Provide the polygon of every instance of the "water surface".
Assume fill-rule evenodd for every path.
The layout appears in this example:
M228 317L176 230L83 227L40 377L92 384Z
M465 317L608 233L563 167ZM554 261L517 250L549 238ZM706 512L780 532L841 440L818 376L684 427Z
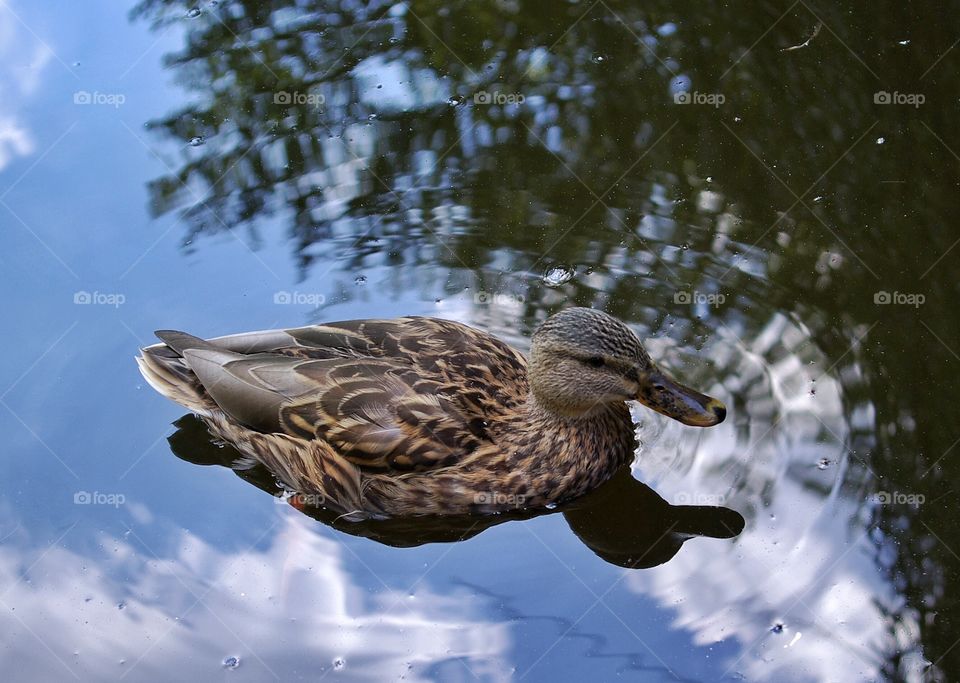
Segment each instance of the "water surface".
M960 161L956 119L960 52L950 6L866 7L847 2L718 7L667 3L229 1L86 2L56 8L9 0L0 8L0 215L6 352L0 362L0 424L6 440L0 500L0 661L10 680L441 680L947 680L958 667L956 583L960 539L955 498L957 405ZM599 307L627 321L670 372L728 404L728 420L712 430L693 430L638 408L639 457L617 502L591 515L556 513L435 538L421 528L395 535L332 526L273 496L269 476L236 477L194 422L142 382L132 358L157 328L179 328L204 336L338 319L415 314L453 318L494 332L524 350L539 320L570 304ZM746 520L736 538L696 537L623 556L605 545L644 535L668 504L729 507Z

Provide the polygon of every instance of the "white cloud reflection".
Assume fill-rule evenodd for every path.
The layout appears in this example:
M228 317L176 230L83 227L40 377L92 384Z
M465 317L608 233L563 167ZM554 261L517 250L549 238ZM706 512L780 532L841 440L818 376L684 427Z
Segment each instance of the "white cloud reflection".
M438 667L469 680L502 681L511 677L505 655L510 643L508 626L468 616L480 612L477 598L462 590L439 596L420 584L413 595L387 588L370 576L371 589L357 585L347 570L344 545L314 532L315 522L291 509L281 513L281 523L265 536L264 549L227 553L182 529L170 545L173 555L156 558L142 547L134 531L121 538L101 537L102 557L82 557L56 544L48 550L29 551L7 542L0 550L0 588L4 645L0 650L0 669L17 672L17 680L71 680L70 670L82 680L167 681L174 670L178 680L201 680L221 674L225 657L238 656L240 665L229 673L231 680L318 680L337 666L335 680L429 680Z
M48 47L24 29L5 1L0 4L0 70L0 172L16 158L32 154L36 148L33 139L16 106L36 91L40 83L40 75L53 56Z
M752 403L736 425L737 416L712 431L694 435L660 419L640 433L648 440L637 466L637 476L651 484L671 503L684 496L714 494L749 518L745 532L726 548L717 541L692 541L667 565L652 571L630 573L625 582L632 591L652 596L675 614L671 627L688 631L698 645L735 641L735 653L724 665L729 675L751 681L870 681L882 678L881 669L894 645L885 609L894 611L898 599L875 561L876 549L869 537L863 513L865 484L870 475L846 452L852 426L844 421L840 384L823 373L825 361L801 329L783 317L776 317L747 347L728 329L708 355L733 366L722 374L738 386L728 386ZM866 406L857 419L872 418L872 407ZM901 645L906 649L916 646L916 637Z

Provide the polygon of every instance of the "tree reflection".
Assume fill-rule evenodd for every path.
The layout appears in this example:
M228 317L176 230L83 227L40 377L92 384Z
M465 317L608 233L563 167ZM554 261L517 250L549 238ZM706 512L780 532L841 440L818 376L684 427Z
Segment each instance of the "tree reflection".
M394 265L416 279L446 280L452 274L469 274L482 289L518 288L525 296L523 315L528 324L562 301L599 305L656 333L676 317L673 334L698 349L720 328L750 341L782 313L801 325L825 359L817 371L841 378L849 495L862 497L875 490L922 493L930 503L917 509L876 506L877 546L893 539L902 550L886 567L922 629L926 655L945 671L960 657L949 622L960 610L953 595L960 530L948 520L957 507L948 482L959 473L949 454L958 417L950 379L960 318L873 304L877 291L924 291L935 306L952 302L958 277L951 226L960 206L955 149L960 149L947 107L959 62L947 54L954 37L947 26L905 6L878 11L855 3L771 4L732 11L712 4L684 10L670 3L573 3L470 0L456 3L247 0L202 5L199 17L181 0L144 0L134 12L160 28L180 22L186 30L184 49L167 60L193 98L189 105L149 124L157 135L180 146L177 169L149 186L153 214L180 212L190 227L184 243L227 230L246 230L255 238L274 225L285 226L303 277L318 263L338 263L341 274L362 263ZM915 109L874 104L875 91L922 89L932 106ZM693 318L677 290L726 293L728 305ZM579 273L558 298L539 276L552 264L568 264ZM721 106L675 104L679 91L723 94ZM484 93L524 100L518 104L484 104ZM823 28L803 50L780 51L804 41L822 21ZM720 367L723 377L737 377L741 367ZM887 671L892 677L900 666L895 653Z

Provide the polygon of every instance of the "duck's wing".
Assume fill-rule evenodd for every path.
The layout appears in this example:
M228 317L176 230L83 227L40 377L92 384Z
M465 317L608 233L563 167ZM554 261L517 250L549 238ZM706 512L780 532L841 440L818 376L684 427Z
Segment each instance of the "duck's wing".
M410 471L453 464L489 441L485 421L512 407L526 396L525 360L519 354L492 336L453 322L423 318L365 320L230 336L206 341L179 332L158 332L166 350L175 352L200 383L206 395L231 418L257 431L284 433L301 439L323 439L352 463L370 469Z

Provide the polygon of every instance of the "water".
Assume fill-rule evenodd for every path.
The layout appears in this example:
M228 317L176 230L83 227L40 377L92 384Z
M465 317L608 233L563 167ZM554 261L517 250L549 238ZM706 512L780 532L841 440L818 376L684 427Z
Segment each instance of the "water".
M0 425L6 438L0 492L0 662L8 680L191 680L217 674L236 680L615 680L948 680L958 668L956 444L958 213L957 37L940 6L869 8L854 3L682 9L673 5L462 3L439 12L425 4L145 1L136 7L98 0L56 9L13 0L0 8L0 222L5 240L0 262L6 352L0 362ZM366 526L329 518L281 492L266 473L222 468L232 454L142 382L132 358L159 327L210 335L347 318L423 314L457 319L492 331L522 348L545 315L572 304L601 307L633 325L657 360L689 384L726 401L730 417L717 428L697 432L638 408L640 450L632 475L578 510L471 524ZM734 509L746 522L736 538L722 537L716 511L685 518L689 533L665 532L680 513L666 503Z

